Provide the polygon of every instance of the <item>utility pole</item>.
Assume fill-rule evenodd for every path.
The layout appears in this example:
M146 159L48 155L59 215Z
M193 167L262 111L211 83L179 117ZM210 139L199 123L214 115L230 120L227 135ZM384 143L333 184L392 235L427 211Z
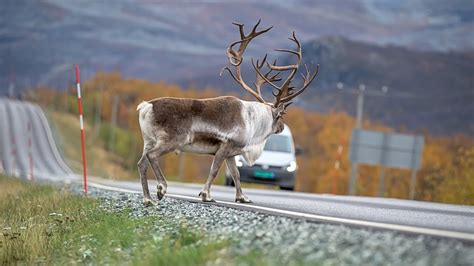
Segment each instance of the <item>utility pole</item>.
M364 84L360 84L357 96L357 102L356 123L356 129L362 129L363 125L363 110L365 86ZM355 195L356 191L356 181L358 173L358 165L356 162L352 162L351 165L351 173L349 185L349 194L351 195Z
M357 104L356 121L356 128L358 129L362 129L363 125L363 109L364 99L365 85L360 83L359 88L357 100Z
M364 99L365 95L376 96L385 96L388 91L388 87L382 85L381 92L375 91L366 91L366 88L364 84L360 84L357 93L356 122L355 128L359 130L363 129L363 115ZM356 187L355 186L358 173L358 163L351 163L351 173L349 185L349 194L354 195L356 191ZM380 178L379 183L379 195L383 197L384 185L384 175L385 173L384 166L382 165ZM337 85L338 88L341 89L343 88L343 84L339 82ZM352 140L352 142L357 142L357 140ZM353 136L357 137L358 133Z

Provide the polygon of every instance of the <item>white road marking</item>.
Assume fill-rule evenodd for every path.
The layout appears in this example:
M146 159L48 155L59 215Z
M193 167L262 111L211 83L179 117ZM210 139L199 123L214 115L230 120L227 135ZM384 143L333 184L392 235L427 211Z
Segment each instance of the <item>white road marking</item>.
M432 236L452 238L470 241L474 241L474 234L452 231L419 227L413 226L392 224L388 223L366 221L362 220L346 218L342 218L312 214L278 209L254 205L229 202L217 201L214 203L202 203L200 198L174 194L166 194L167 197L205 204L213 204L241 210L253 211L258 212L295 218L299 218L314 221L363 227L369 227L388 230L398 231L407 233L428 235ZM138 194L141 194L141 191L120 188L94 183L89 183L90 186L113 191Z
M97 188L102 189L113 191L128 193L138 194L142 193L139 191L126 189L109 186L101 184L90 182L88 184L89 186Z

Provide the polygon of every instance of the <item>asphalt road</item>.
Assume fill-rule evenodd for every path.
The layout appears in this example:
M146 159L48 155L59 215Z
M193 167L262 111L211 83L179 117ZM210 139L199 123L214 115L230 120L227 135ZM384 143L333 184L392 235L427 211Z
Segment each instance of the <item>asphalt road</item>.
M415 233L423 233L435 235L444 236L462 238L474 241L474 207L404 200L369 197L343 196L313 194L270 190L250 189L244 189L244 193L255 203L249 205L233 204L235 193L232 187L212 186L211 195L218 200L218 204L231 207L303 218L323 222L339 223L362 226L370 226ZM28 152L28 119L32 124L32 153L34 160L34 172L35 178L80 181L81 175L74 175L61 158L54 142L52 134L44 114L38 106L24 102L12 101L0 98L0 156L6 173L27 178L29 173ZM198 194L203 186L199 184L172 183L168 184L168 196L198 202ZM136 181L131 182L107 180L98 178L91 178L91 185L120 189L140 194L141 190L137 173ZM151 188L155 188L154 181L150 181Z
M244 192L254 203L249 206L254 205L302 213L375 222L435 229L469 233L474 235L474 207L395 199L376 198L372 197L344 196L314 194L273 190L267 190L244 188ZM188 184L169 182L167 193L173 195L181 195L194 198L199 201L198 193L202 188L202 184ZM233 202L235 194L234 187L212 186L211 194L216 201L227 202ZM141 186L138 182L95 179L95 183L131 190L141 194ZM156 182L150 180L150 187L153 192Z
M26 177L30 175L30 170L28 140L31 136L31 153L33 160L33 176L37 178L72 178L72 172L62 159L55 144L49 125L45 116L40 107L34 104L24 102L8 100L4 98L0 98L0 171L2 167L5 172L11 175ZM28 123L31 123L31 135L28 129Z

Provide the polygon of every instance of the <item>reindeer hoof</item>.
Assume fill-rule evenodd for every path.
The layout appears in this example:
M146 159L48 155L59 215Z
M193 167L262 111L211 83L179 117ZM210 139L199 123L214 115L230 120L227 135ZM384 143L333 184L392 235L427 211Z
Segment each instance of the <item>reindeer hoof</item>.
M245 196L240 196L242 197L236 197L235 202L240 203L253 203L253 201L252 201Z
M164 196L166 193L166 187L162 184L158 184L157 187L157 196L160 201Z
M202 201L205 202L215 202L217 201L212 198L203 198Z
M143 201L145 206L147 207L156 205L156 203L150 198L144 198L144 199Z
M235 202L242 203L254 203L250 200L248 200L250 199L246 197L248 196L242 195L238 196L235 197Z
M210 195L210 193L202 191L201 191L198 196L201 196L202 202L216 202Z

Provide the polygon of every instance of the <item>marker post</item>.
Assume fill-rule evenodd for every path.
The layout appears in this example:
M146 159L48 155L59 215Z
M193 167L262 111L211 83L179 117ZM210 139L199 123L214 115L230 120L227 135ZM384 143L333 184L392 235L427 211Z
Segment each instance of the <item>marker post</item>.
M16 142L14 137L12 133L11 138L12 148L11 153L12 163L11 161L12 166L11 164L12 169L11 170L11 174L12 176L16 176Z
M28 130L28 148L29 166L29 174L28 179L34 181L34 167L32 153L32 129L31 120L28 120L28 126L27 124Z
M79 118L80 122L81 138L82 158L83 164L83 191L86 195L87 193L87 182L86 165L85 144L84 126L83 119L83 113L82 102L80 84L80 74L78 65L76 63L75 68L76 84L78 100Z

